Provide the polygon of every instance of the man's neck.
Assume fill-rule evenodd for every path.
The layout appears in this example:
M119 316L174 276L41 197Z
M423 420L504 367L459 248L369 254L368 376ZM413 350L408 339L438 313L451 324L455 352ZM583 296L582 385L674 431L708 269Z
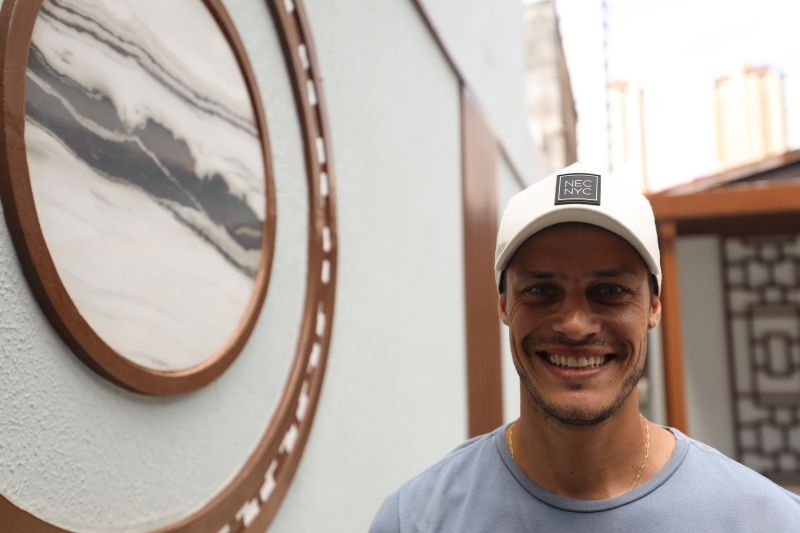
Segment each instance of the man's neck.
M661 469L668 460L674 446L674 438L671 433L644 420L639 411L635 395L631 395L619 410L606 420L598 424L589 426L571 425L554 420L535 406L524 406L520 419L515 422L511 430L511 446L515 460L520 467L533 481L546 490L570 498L591 500L611 498L626 493L637 484L643 483Z

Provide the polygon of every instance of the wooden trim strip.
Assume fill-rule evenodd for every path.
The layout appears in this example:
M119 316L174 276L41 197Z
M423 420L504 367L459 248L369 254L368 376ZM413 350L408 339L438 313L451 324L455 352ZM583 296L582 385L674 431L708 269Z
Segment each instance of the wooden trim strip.
M34 515L18 507L11 501L0 495L0 524L4 531L16 533L70 533L69 531L50 524L38 518Z
M670 196L653 195L649 197L657 220L673 220L678 221L693 218L708 218L726 216L735 216L789 212L800 213L800 181L774 181L772 182L760 182L728 187L724 189L714 190L690 194Z
M662 304L662 337L667 413L667 423L685 433L687 430L687 422L685 400L684 365L683 365L681 316L680 308L678 270L676 250L677 228L674 221L658 223L663 280L661 296Z
M497 230L498 150L493 136L466 90L461 91L464 254L467 354L468 428L469 437L485 433L502 424L502 393L500 328L497 311L497 292L494 282L493 256Z
M677 222L678 234L682 236L702 234L716 234L721 236L754 237L770 235L792 235L797 233L800 228L800 213L778 213L706 218L687 219Z

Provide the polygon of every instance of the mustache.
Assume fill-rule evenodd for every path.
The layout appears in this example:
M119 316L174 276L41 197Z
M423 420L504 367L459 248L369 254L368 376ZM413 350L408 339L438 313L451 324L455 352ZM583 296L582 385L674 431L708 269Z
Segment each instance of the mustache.
M550 336L544 337L529 335L523 341L523 348L527 354L531 354L535 352L546 351L541 349L543 347L556 345L570 347L601 347L612 353L620 354L624 352L624 344L617 342L612 342L602 337L593 337L586 339L572 339L562 334L555 334Z

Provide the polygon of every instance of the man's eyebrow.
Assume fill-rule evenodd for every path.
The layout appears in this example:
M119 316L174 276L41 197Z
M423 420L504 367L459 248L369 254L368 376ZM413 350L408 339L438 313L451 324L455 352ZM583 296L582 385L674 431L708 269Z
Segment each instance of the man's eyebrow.
M636 274L632 271L628 269L622 268L615 268L617 269L597 270L587 273L586 277L616 278L624 276L635 276Z
M534 270L527 271L519 272L519 276L526 279L537 280L562 279L566 278L566 274L552 271Z
M520 278L528 280L560 280L567 279L568 276L563 272L544 270L528 270L517 273ZM634 276L637 274L631 270L624 268L615 268L613 269L594 270L586 273L583 277L594 278L618 278L626 276Z

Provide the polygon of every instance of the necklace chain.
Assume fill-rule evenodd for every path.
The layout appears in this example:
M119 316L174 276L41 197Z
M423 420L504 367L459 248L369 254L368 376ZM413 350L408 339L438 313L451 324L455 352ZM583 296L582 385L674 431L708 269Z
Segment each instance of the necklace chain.
M513 431L515 424L515 422L509 426L508 431L509 450L512 458L516 463L516 458L514 453L513 442Z
M637 473L633 483L630 490L632 490L636 487L639 482L644 469L647 463L649 457L650 439L649 429L649 425L647 421L640 412L640 417L645 428L646 443L645 444L645 453L643 461Z
M644 426L645 432L645 452L643 461L637 472L634 480L629 491L634 489L638 484L647 463L649 456L650 441L649 424L642 414L640 412L640 417ZM512 459L516 462L513 443L513 431L516 423L512 423L508 429L508 441L509 449Z

